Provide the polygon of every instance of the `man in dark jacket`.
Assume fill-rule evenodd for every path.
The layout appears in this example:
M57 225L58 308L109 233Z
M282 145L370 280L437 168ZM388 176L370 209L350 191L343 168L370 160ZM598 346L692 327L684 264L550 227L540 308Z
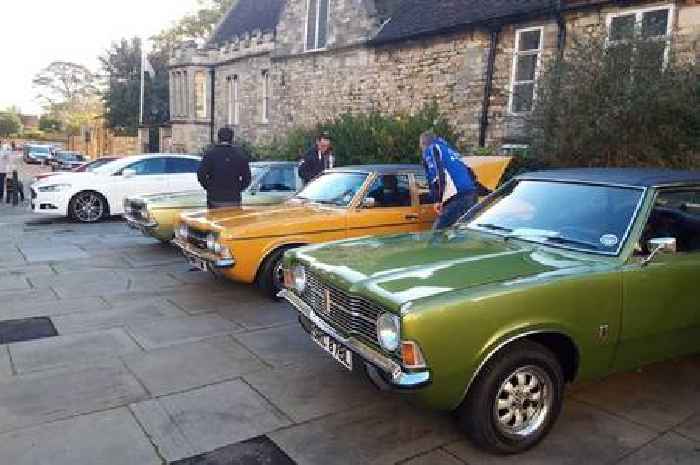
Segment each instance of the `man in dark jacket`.
M327 169L333 168L335 163L335 158L332 151L330 135L325 132L318 135L316 143L304 156L299 166L298 173L305 185Z
M231 128L221 128L218 132L218 144L208 149L205 153L197 174L199 182L207 193L207 204L209 209L224 208L240 206L241 200L241 192L247 189L251 182L251 174L248 154L239 146L232 144L234 134Z

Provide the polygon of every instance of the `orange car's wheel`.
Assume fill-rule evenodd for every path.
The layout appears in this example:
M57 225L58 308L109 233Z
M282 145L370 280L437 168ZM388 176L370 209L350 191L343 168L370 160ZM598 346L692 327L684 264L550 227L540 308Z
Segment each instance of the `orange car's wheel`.
M278 300L277 294L284 288L284 279L282 265L282 259L285 252L292 247L283 247L272 252L265 260L259 272L257 279L257 285L274 300Z

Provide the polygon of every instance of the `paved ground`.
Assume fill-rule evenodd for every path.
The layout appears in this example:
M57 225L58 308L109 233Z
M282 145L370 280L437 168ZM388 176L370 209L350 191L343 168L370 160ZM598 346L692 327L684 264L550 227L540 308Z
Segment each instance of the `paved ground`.
M603 381L569 389L564 413L550 437L537 449L516 458L491 457L478 452L463 439L450 416L423 411L394 396L380 393L334 364L319 352L296 324L294 313L284 304L270 302L251 289L215 280L203 273L190 272L175 250L134 234L118 221L82 226L62 220L50 221L4 205L0 206L0 321L49 316L59 336L0 346L0 464L96 465L217 464L400 464L415 465L506 464L700 464L700 356L651 366L640 372L614 376Z

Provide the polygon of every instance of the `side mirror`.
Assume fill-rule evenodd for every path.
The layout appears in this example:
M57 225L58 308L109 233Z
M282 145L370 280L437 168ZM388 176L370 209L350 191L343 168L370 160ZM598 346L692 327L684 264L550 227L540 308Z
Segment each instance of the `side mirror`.
M132 169L124 169L122 172L122 176L125 178L130 178L136 176L136 171Z
M651 252L648 257L646 257L642 262L643 267L648 264L658 255L664 253L669 254L673 254L677 252L677 242L676 238L655 238L648 241L647 244L648 248Z
M370 209L375 208L376 204L376 199L372 197L365 197L361 205L362 208Z

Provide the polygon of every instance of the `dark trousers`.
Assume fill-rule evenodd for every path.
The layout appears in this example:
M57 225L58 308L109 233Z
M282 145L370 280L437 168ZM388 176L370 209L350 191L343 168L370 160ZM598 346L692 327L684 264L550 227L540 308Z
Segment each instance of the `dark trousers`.
M433 224L433 230L439 230L448 228L454 224L477 203L478 198L475 192L469 192L465 193L458 193L443 204L442 212Z
M0 173L0 202L1 202L4 196L6 188L6 183L5 185L6 179L6 173Z

